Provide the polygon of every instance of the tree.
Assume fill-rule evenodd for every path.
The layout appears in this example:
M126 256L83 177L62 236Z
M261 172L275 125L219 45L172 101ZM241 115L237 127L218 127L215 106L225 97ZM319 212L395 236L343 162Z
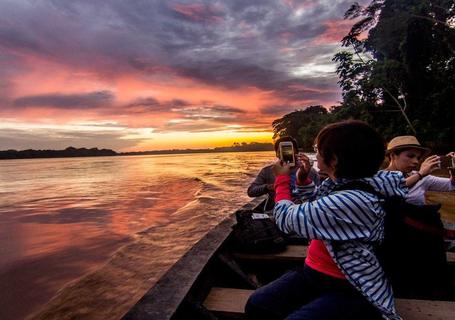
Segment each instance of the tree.
M350 112L364 118L381 131L386 138L399 134L409 133L418 135L420 139L436 148L454 148L455 127L451 122L455 115L452 101L455 96L455 7L454 1L440 0L376 0L364 7L356 3L345 13L345 19L358 19L342 42L344 47L349 47L352 51L343 51L334 56L334 61L338 63L337 72L340 78L339 82L343 91L343 116L347 116ZM361 109L360 113L355 110Z
M286 115L281 118L274 120L272 124L274 133L273 139L284 136L290 136L294 138L299 142L299 146L305 150L312 150L314 139L319 130L326 124L328 123L328 111L322 105L317 105L315 106L310 106L302 110L297 110Z

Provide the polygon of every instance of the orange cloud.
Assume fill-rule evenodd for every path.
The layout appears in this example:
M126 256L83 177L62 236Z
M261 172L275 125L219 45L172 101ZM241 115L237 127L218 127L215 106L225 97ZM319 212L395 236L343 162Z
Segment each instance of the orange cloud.
M354 23L350 20L339 19L335 20L331 20L325 21L323 25L327 28L325 32L319 36L312 40L313 45L320 45L334 43L339 43L343 37L347 35L351 28Z

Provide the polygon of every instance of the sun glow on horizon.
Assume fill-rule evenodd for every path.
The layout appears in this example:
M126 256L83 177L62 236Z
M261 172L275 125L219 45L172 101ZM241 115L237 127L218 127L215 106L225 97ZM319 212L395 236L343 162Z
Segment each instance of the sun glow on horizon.
M80 122L73 121L63 125L51 123L32 123L9 120L0 122L0 131L9 131L12 138L27 139L31 141L43 139L48 139L51 145L29 145L19 148L4 141L0 146L0 150L13 149L19 150L28 149L62 149L70 146L80 148L106 148L121 152L146 151L180 149L195 149L233 146L234 143L250 143L254 142L265 143L272 143L272 131L247 129L240 125L227 125L225 130L197 132L182 132L178 131L170 132L158 132L153 128L130 128L109 120L96 122L92 121ZM123 142L123 144L105 144L105 140L109 142L109 138ZM51 147L54 142L56 147Z
M248 132L244 132L232 130L223 130L225 131L202 132L193 132L157 133L150 134L150 140L143 140L140 144L122 151L128 152L131 151L144 151L180 149L200 149L220 147L227 147L231 146L235 143L250 143L254 142L263 143L273 143L272 139L273 133L265 131L261 132L254 131Z

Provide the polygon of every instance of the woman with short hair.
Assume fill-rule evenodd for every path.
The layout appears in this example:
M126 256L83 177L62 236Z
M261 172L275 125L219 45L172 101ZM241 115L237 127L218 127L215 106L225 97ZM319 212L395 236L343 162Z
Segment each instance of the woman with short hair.
M249 319L361 319L400 319L395 310L392 289L373 250L373 245L383 238L384 219L385 213L382 207L383 200L376 194L360 190L341 190L341 186L354 181L369 184L378 193L388 196L404 196L407 191L403 175L399 172L377 172L385 156L385 143L378 133L364 122L358 121L344 121L329 125L322 129L316 138L317 160L319 169L327 173L329 177L317 188L307 176L310 165L308 160L299 171L297 182L304 191L305 197L308 201L301 204L294 204L291 200L289 192L289 167L279 162L275 163L276 179L275 185L276 195L276 204L274 214L278 227L285 232L294 232L311 240L303 269L289 272L273 282L258 289L250 298L245 309Z

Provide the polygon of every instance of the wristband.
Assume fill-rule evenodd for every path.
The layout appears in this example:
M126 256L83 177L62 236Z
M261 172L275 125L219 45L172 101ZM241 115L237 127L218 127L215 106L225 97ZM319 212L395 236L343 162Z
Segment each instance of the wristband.
M419 180L423 179L425 177L419 172L415 173L419 176Z

